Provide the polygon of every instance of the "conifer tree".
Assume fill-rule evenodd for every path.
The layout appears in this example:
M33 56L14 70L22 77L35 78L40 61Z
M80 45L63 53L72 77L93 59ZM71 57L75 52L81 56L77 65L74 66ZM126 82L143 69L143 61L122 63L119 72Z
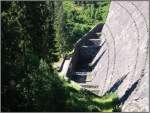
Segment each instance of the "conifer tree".
M57 49L58 47L58 53L59 55L63 55L64 57L65 51L65 43L66 39L65 41L64 25L64 19L63 6L63 2L61 1L56 1L55 4L55 23L54 21L55 29L55 33L56 39L55 37L56 45Z
M26 109L30 111L34 105L32 101L33 97L31 87L32 89L33 73L39 68L40 59L42 59L48 63L50 72L54 71L52 68L52 63L57 60L56 50L55 43L55 35L53 23L54 23L54 6L53 2L22 2L17 1L13 2L2 2L2 58L2 98L2 102L3 106L2 107L3 111L16 111L20 109ZM16 86L23 87L19 92ZM20 103L22 107L18 107ZM20 102L20 97L22 101ZM12 101L10 102L10 98ZM38 76L41 77L43 76Z

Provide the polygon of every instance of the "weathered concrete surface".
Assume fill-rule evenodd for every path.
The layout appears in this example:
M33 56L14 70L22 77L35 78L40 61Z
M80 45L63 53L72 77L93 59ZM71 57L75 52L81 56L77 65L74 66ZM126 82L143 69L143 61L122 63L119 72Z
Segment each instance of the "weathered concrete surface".
M60 73L60 75L66 75L69 68L70 62L71 62L71 58L66 58L66 60L64 62L62 69Z
M79 84L91 86L95 85L98 86L95 90L97 95L103 95L109 92L116 92L120 98L119 104L123 106L121 111L126 111L130 112L134 111L147 112L149 111L149 75L149 55L148 51L149 47L149 22L148 24L149 15L148 11L149 11L148 1L112 1L110 7L108 16L106 22L104 26L100 25L101 24L97 25L81 38L75 45L75 55L72 57L68 73L73 73L77 71L90 73L90 81L86 81L86 76L82 77L83 82ZM96 49L91 49L92 45L96 46L100 46L97 53ZM89 71L86 69L90 63L90 70L92 66L92 71ZM97 33L101 35L98 37ZM79 66L79 69L75 68ZM99 42L98 38L101 39ZM73 77L78 77L79 75Z
M71 75L77 70L75 69L77 64L79 61L80 60L79 57L82 56L82 51L81 53L82 46L87 46L94 45L96 44L88 39L97 39L98 37L99 36L95 33L101 32L102 28L103 28L103 24L99 24L94 27L86 34L75 43L74 48L74 55L71 60L71 62L69 66L69 68L67 74L68 75L70 76Z
M123 105L122 111L149 111L149 68L148 64L149 62L148 45L149 47L148 41L149 37L148 33L149 29L149 15L148 11L149 11L148 1L144 1L112 1L110 7L108 16L105 24L102 30L102 35L100 38L104 38L106 42L100 50L96 56L94 60L98 59L98 57L102 54L104 50L108 50L104 54L99 60L92 73L94 75L94 79L90 82L93 84L99 85L99 91L100 89L99 95L103 95L110 90L116 92L120 98Z

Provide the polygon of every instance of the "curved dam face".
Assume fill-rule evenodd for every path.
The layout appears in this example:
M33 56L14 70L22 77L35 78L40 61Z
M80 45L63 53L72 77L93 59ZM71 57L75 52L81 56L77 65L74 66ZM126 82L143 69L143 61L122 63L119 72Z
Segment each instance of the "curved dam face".
M149 10L148 1L112 1L110 7L108 16L105 24L103 27L101 35L99 38L106 41L103 45L92 62L95 62L98 58L98 63L94 68L92 72L93 78L90 84L95 84L99 85L99 95L103 95L108 92L116 92L120 98L120 102L123 106L122 111L149 111L149 55L148 51L149 47L149 20ZM101 53L103 55L100 59ZM106 52L103 54L104 50Z
M149 19L149 6L148 1L144 1L112 1L110 5L109 13L105 24L98 24L80 39L75 45L75 50L74 55L71 59L71 62L69 66L68 73L71 79L79 83L83 88L87 88L88 90L92 90L93 93L96 88L96 94L102 96L109 92L115 92L119 96L120 100L118 104L122 105L122 111L129 112L135 111L136 112L149 111Z

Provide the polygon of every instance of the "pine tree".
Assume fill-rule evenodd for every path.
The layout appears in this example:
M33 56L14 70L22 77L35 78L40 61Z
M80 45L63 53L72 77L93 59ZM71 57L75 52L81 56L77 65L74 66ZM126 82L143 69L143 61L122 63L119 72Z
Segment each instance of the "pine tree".
M17 1L13 2L2 2L2 58L2 94L2 107L3 111L16 111L21 109L25 109L29 111L32 110L33 104L32 100L34 95L32 95L31 85L33 80L33 73L39 68L40 59L42 59L49 64L49 69L52 73L52 64L56 59L58 55L56 55L55 38L54 25L53 27L54 21L54 5L52 1L50 2L22 2ZM16 86L17 86L24 86L19 92ZM20 102L22 107L19 107ZM22 101L21 103L20 97ZM10 103L10 99L12 100Z
M55 23L55 27L56 41L55 39L56 43L56 47L59 49L57 50L59 55L63 55L64 57L65 52L64 47L65 43L64 34L64 18L63 9L63 5L62 1L59 1L55 2L55 20L54 25Z

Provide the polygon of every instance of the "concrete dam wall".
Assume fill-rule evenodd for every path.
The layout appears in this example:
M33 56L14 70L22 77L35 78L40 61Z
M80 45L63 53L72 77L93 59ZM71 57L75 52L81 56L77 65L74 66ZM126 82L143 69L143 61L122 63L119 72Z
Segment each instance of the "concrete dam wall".
M69 71L71 78L72 79L77 82L81 85L95 85L97 89L97 94L101 96L109 92L116 92L120 99L120 105L122 105L122 111L126 111L130 112L135 111L149 111L149 19L149 6L148 1L144 1L113 1L111 2L109 11L106 22L102 27L102 25L98 25L94 28L88 33L79 40L75 46L75 54L72 58Z
M103 46L99 51L95 58L96 59L101 55L104 50L106 50L105 54L99 59L98 63L92 72L95 77L91 83L98 84L100 90L99 95L103 95L105 93L109 91L116 91L119 96L122 100L124 105L122 110L125 111L139 110L140 111L148 111L149 99L149 71L149 66L148 68L149 60L148 48L149 44L149 25L148 21L149 17L148 11L149 9L148 5L148 1L112 1L110 7L108 16L105 24L102 31L102 35L100 38L106 39L106 43Z

